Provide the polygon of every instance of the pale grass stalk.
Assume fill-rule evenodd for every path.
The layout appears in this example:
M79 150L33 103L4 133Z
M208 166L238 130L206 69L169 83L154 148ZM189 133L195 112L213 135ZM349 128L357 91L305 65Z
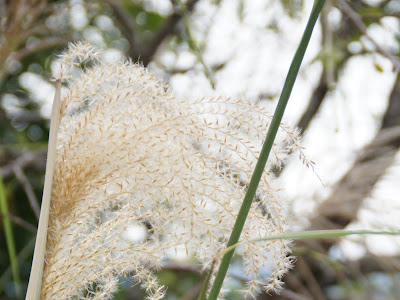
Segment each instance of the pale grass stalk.
M57 133L60 121L61 80L57 79L55 84L56 90L52 109L47 158L45 180L38 228L33 259L26 298L28 300L39 300L41 291L46 246L50 205L51 196L56 154Z

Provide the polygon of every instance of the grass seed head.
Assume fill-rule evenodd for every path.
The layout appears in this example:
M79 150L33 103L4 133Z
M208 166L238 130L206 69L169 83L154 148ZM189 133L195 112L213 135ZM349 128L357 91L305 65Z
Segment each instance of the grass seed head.
M165 260L179 253L198 259L205 265L210 265L218 252L224 248L236 218L270 123L272 115L264 108L245 101L227 98L176 99L167 91L164 83L156 79L148 70L129 61L107 64L98 59L98 52L87 43L72 44L65 54L61 55L54 77L65 80L68 90L62 101L61 122L58 134L56 167L54 178L48 240L42 292L42 299L109 299L116 289L119 275L132 274L135 281L140 282L148 295L148 299L162 299L166 293L154 274ZM255 295L263 289L270 290L280 289L282 276L290 266L289 248L286 241L273 241L266 243L250 243L242 247L243 264L248 282L246 295ZM274 176L269 172L264 172L250 213L242 234L243 240L279 234L287 229L285 204L280 198ZM281 163L298 144L297 135L285 127L278 135L266 171Z

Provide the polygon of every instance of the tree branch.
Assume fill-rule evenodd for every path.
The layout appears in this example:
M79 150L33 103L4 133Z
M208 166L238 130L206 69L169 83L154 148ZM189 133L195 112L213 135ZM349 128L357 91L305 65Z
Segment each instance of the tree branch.
M110 6L116 18L123 35L126 37L130 44L130 48L128 51L128 55L135 61L140 61L145 67L151 61L158 48L164 40L164 39L175 31L177 25L182 18L182 16L174 0L174 11L165 21L163 26L154 34L152 39L148 42L140 40L139 41L137 29L135 23L131 21L131 17L125 12L115 0L102 0ZM198 0L188 0L186 6L186 11L191 12Z
M33 188L28 179L25 175L22 169L19 165L15 164L14 166L13 164L13 170L16 177L23 187L24 190L26 194L30 205L37 219L38 220L39 220L40 212L40 207L39 202L34 192Z
M27 230L33 233L36 233L36 227L28 222L17 216L10 214L11 213L5 214L0 212L0 216L3 217L7 217L14 223Z
M0 122L2 122L7 119L7 121L24 122L45 122L46 120L45 118L41 116L38 112L34 111L26 110L22 110L22 111L15 113L7 113L7 117L2 114L0 114Z
M310 267L307 263L302 257L298 257L296 265L309 290L312 294L313 295L313 299L324 300L326 299L318 282Z
M39 151L33 152L24 153L14 160L4 166L1 167L1 174L0 174L3 178L4 179L13 174L13 169L17 166L23 169L28 166L34 164L40 164L40 170L44 171L44 166L46 154L46 151L42 150L37 150Z
M150 62L158 48L164 40L167 37L175 31L177 24L182 20L182 15L177 4L175 0L172 1L174 8L174 12L166 21L163 27L156 33L154 37L146 47L146 54L143 58L143 62L146 66ZM186 12L192 12L196 3L199 1L197 0L188 0L186 4Z
M138 52L140 53L139 49L140 45L139 41L137 37L137 29L135 23L125 10L114 0L103 0L111 9L116 21L119 28L124 36L129 42L130 46L129 55L134 61L138 60Z
M35 53L43 50L49 48L57 46L66 46L67 44L71 39L70 37L47 37L49 38L44 38L37 41L28 46L17 51L12 54L12 58L18 61L20 61L25 58Z
M351 56L351 54L346 50L347 42L351 37L351 28L347 20L343 20L340 27L334 31L329 27L327 17L328 11L322 11L320 21L322 32L322 53L320 53L323 67L323 70L321 74L317 85L312 94L308 105L297 124L301 134L305 132L314 117L318 112L329 90L337 80L338 73L346 63ZM334 59L331 52L339 53L340 57L339 61L331 61ZM338 39L344 41L345 39L346 43L336 43ZM325 8L329 8L331 7L328 2Z
M368 196L376 184L385 172L392 164L400 146L400 106L400 76L399 74L391 94L388 107L383 118L383 122L381 127L374 139L362 150L352 167L334 187L330 197L324 201L317 207L315 216L310 219L310 225L308 229L339 229L343 228L355 219L364 198Z
M400 73L390 95L388 107L384 115L381 127L375 137L361 152L351 168L334 187L330 196L315 209L315 215L310 218L309 230L320 229L341 229L357 218L357 213L362 204L364 198L370 194L376 184L392 164L400 146ZM384 258L373 256L366 256L356 263L347 262L343 263L344 270L334 270L307 254L301 256L307 263L318 280L318 284L322 287L342 281L344 276L358 278L359 274L354 274L354 265L358 266L359 273L364 274L375 271L396 272L400 271L400 263L398 258ZM337 242L337 239L326 239L322 240L309 240L296 243L308 249L313 249L321 253L327 253L328 249ZM301 292L289 277L298 278L298 282L305 281L305 276L297 271L294 275L289 273L285 280L288 288Z
M299 294L287 289L280 291L280 295L285 298L291 300L311 300L310 298L306 297L303 295Z
M324 70L321 75L317 87L313 91L311 98L307 107L297 124L298 129L300 130L300 134L303 134L310 124L312 120L317 113L328 91L328 84L327 80L326 71Z
M363 22L362 18L357 14L345 0L337 0L340 5L339 9L346 15L349 17L349 18L357 28L375 47L377 52L381 54L387 58L391 61L395 70L399 70L400 68L400 61L394 56L384 49L368 34L367 29L367 28Z

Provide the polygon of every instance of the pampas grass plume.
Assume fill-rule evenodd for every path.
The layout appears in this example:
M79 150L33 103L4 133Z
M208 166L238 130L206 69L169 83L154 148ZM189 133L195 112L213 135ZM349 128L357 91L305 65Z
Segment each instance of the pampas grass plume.
M110 299L117 289L119 276L131 275L145 289L148 299L162 299L166 291L155 275L165 261L183 250L187 256L195 258L207 268L224 247L232 229L271 119L270 113L264 108L246 101L226 98L178 99L173 97L165 85L146 69L127 60L111 64L103 63L98 58L98 53L89 43L72 44L60 58L53 76L64 81L68 89L61 101L61 119L57 140L57 150L52 193L47 247L41 299ZM286 229L286 205L279 196L275 178L268 170L281 164L288 154L300 146L296 135L283 125L274 146L242 235L243 240L283 233ZM273 291L281 288L281 278L291 265L288 242L281 240L262 243L247 243L240 250L248 284L244 293L248 299L263 290Z

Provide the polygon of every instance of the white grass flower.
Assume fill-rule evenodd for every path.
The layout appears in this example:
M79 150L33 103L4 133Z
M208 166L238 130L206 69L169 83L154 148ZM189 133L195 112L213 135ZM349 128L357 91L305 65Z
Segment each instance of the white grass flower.
M58 134L56 163L53 187L45 268L41 299L109 299L117 287L118 277L129 274L146 290L149 299L163 299L165 292L153 272L159 270L164 260L183 247L188 255L197 258L207 266L225 246L236 218L271 119L270 113L258 105L251 105L247 101L225 98L215 98L191 100L177 100L167 91L165 86L144 68L127 61L111 64L101 63L96 57L96 51L88 44L73 45L61 58L62 69L75 74L55 74L56 78L65 78L70 91L62 100L61 121ZM279 199L273 176L268 170L277 165L298 145L297 135L285 128L278 135L242 235L243 240L279 234L285 232L286 204ZM280 288L280 278L292 264L287 241L271 241L266 243L246 244L243 248L244 268L249 279L247 295L255 295L263 288L269 291ZM142 239L130 239L127 230L132 227L146 229ZM271 269L269 276L259 277L260 269Z

